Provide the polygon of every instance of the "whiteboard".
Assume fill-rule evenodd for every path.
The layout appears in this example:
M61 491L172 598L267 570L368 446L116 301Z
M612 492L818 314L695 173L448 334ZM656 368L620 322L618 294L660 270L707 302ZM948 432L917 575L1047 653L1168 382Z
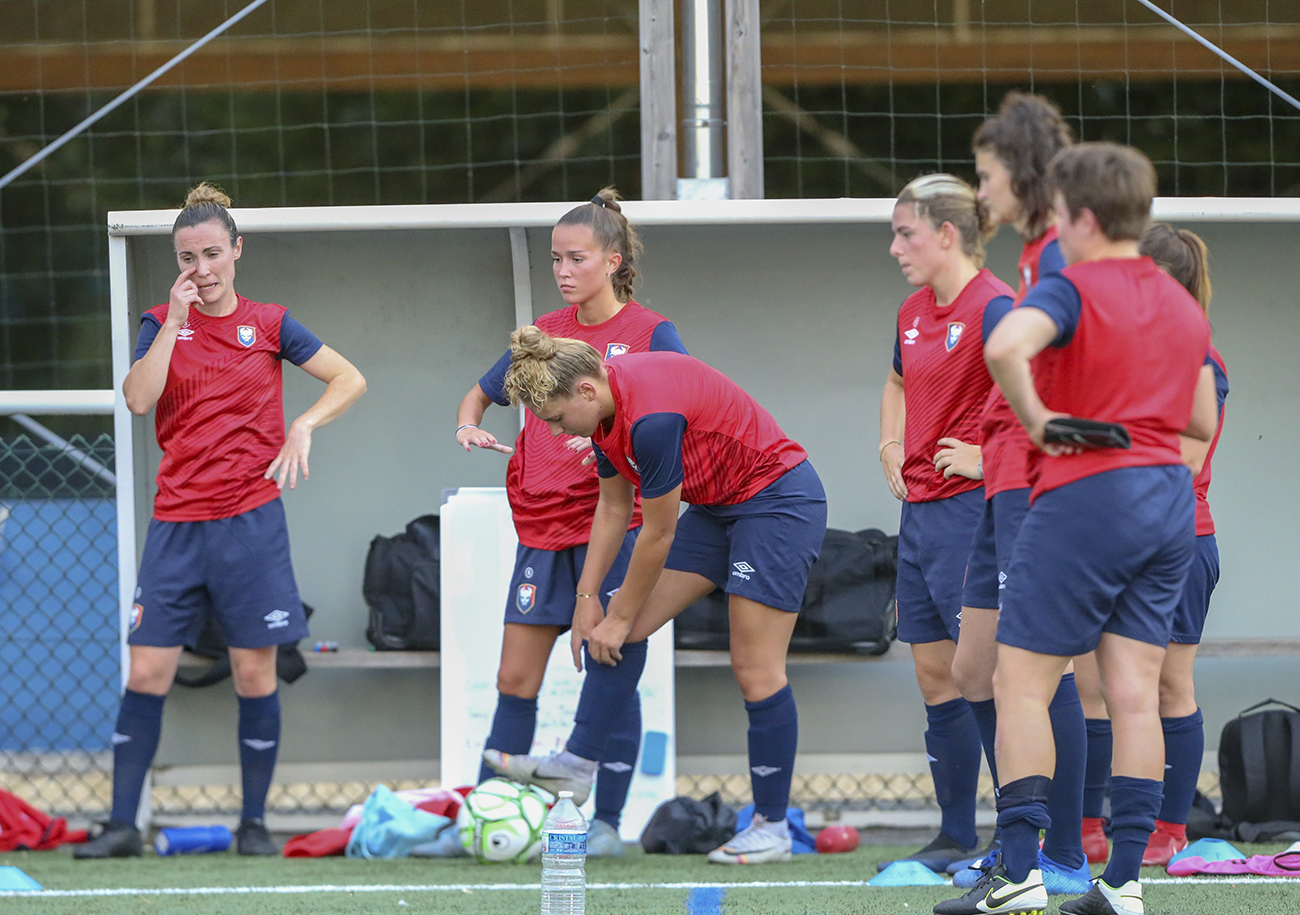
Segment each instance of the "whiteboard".
M461 488L446 498L441 510L441 781L444 786L472 785L477 779L484 744L497 702L496 681L503 631L503 616L518 545L504 487ZM654 777L643 773L639 758L619 830L624 841L636 841L657 805L675 796L674 678L671 622L649 640L646 667L640 682L643 733L654 730L668 735L662 772ZM567 634L556 640L538 702L538 718L532 753L543 754L562 749L571 729L584 676L574 670ZM589 820L594 810L594 792L582 810Z

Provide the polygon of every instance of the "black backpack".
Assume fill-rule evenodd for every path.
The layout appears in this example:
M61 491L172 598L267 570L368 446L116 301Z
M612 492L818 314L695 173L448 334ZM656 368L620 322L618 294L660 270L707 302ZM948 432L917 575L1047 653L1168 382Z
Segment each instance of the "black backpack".
M895 593L897 564L897 539L873 528L855 532L828 528L818 560L813 564L790 646L790 651L883 654L896 635ZM674 621L674 639L676 648L722 650L729 646L729 622L727 596L720 588L686 608Z
M200 657L212 659L213 663L205 672L191 676L182 668L177 671L174 682L187 687L204 687L220 682L231 675L231 667L227 645L220 627L213 616L208 615L194 645L186 646L185 650ZM293 683L307 672L307 666L296 641L279 645L276 659L277 677L287 683ZM303 607L305 615L309 620L315 610L304 602Z
M1270 698L1247 709L1226 724L1221 734L1218 753L1223 804L1220 826L1232 829L1236 837L1248 841L1268 841L1268 837L1300 832L1300 708ZM1271 704L1282 707L1260 711Z
M737 815L735 810L723 802L720 793L715 791L703 800L682 796L663 802L653 813L639 839L645 853L686 854L706 854L730 840L735 834Z
M438 515L426 515L409 522L405 531L392 537L376 536L371 542L365 564L362 593L370 612L366 637L377 650L438 650L440 643L440 542Z

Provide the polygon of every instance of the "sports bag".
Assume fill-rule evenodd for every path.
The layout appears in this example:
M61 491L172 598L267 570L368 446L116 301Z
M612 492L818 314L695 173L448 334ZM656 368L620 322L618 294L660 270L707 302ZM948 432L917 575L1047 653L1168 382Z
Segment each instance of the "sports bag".
M646 853L686 854L706 854L730 840L736 833L737 814L735 810L723 802L720 793L715 791L703 800L682 796L666 801L656 808L641 835L640 842Z
M366 637L377 650L437 650L440 645L440 542L438 515L426 515L409 522L405 531L392 537L376 536L371 542L365 564L362 593L370 612Z
M883 654L896 635L895 593L897 566L897 538L874 528L852 532L828 528L818 560L813 564L790 645L790 651ZM729 641L729 622L727 596L720 588L688 607L674 620L674 645L680 649L727 649Z
M1300 708L1270 698L1247 709L1224 726L1219 745L1220 784L1223 792L1222 818L1238 837L1252 835L1251 841L1268 841L1258 836L1300 831ZM1260 711L1271 704L1280 707ZM1269 827L1261 833L1260 826Z
M204 672L191 675L183 668L177 671L175 682L183 686L195 688L213 685L231 676L231 665L226 641L219 625L213 616L209 615L193 645L186 646L185 650L197 656L212 659L214 663ZM276 659L277 677L287 683L293 683L308 671L307 665L298 646L298 641L279 644ZM315 609L303 602L304 615L310 619Z

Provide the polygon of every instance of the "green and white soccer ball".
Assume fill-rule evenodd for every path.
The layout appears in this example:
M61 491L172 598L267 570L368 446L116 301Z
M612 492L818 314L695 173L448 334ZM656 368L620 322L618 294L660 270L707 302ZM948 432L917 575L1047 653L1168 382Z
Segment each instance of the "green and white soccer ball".
M548 810L547 802L537 789L500 778L494 778L479 784L465 799L456 818L462 846L481 863L521 863L535 859L541 855L542 829Z

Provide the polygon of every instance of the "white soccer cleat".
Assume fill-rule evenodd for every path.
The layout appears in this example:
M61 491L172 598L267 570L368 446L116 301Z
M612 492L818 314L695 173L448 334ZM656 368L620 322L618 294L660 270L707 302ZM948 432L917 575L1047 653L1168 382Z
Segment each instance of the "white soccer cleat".
M739 833L726 843L708 854L708 862L723 864L753 864L788 861L792 859L792 842L787 821L769 822L761 815L755 813L751 825Z
M544 756L525 756L508 754L489 749L483 752L483 760L498 773L516 782L534 785L547 791L556 796L562 791L572 791L574 806L580 806L589 798L598 763L583 759L565 751Z
M1069 915L1144 915L1144 908L1141 884L1135 880L1128 881L1118 888L1111 888L1099 876L1085 895L1061 904L1060 911Z

